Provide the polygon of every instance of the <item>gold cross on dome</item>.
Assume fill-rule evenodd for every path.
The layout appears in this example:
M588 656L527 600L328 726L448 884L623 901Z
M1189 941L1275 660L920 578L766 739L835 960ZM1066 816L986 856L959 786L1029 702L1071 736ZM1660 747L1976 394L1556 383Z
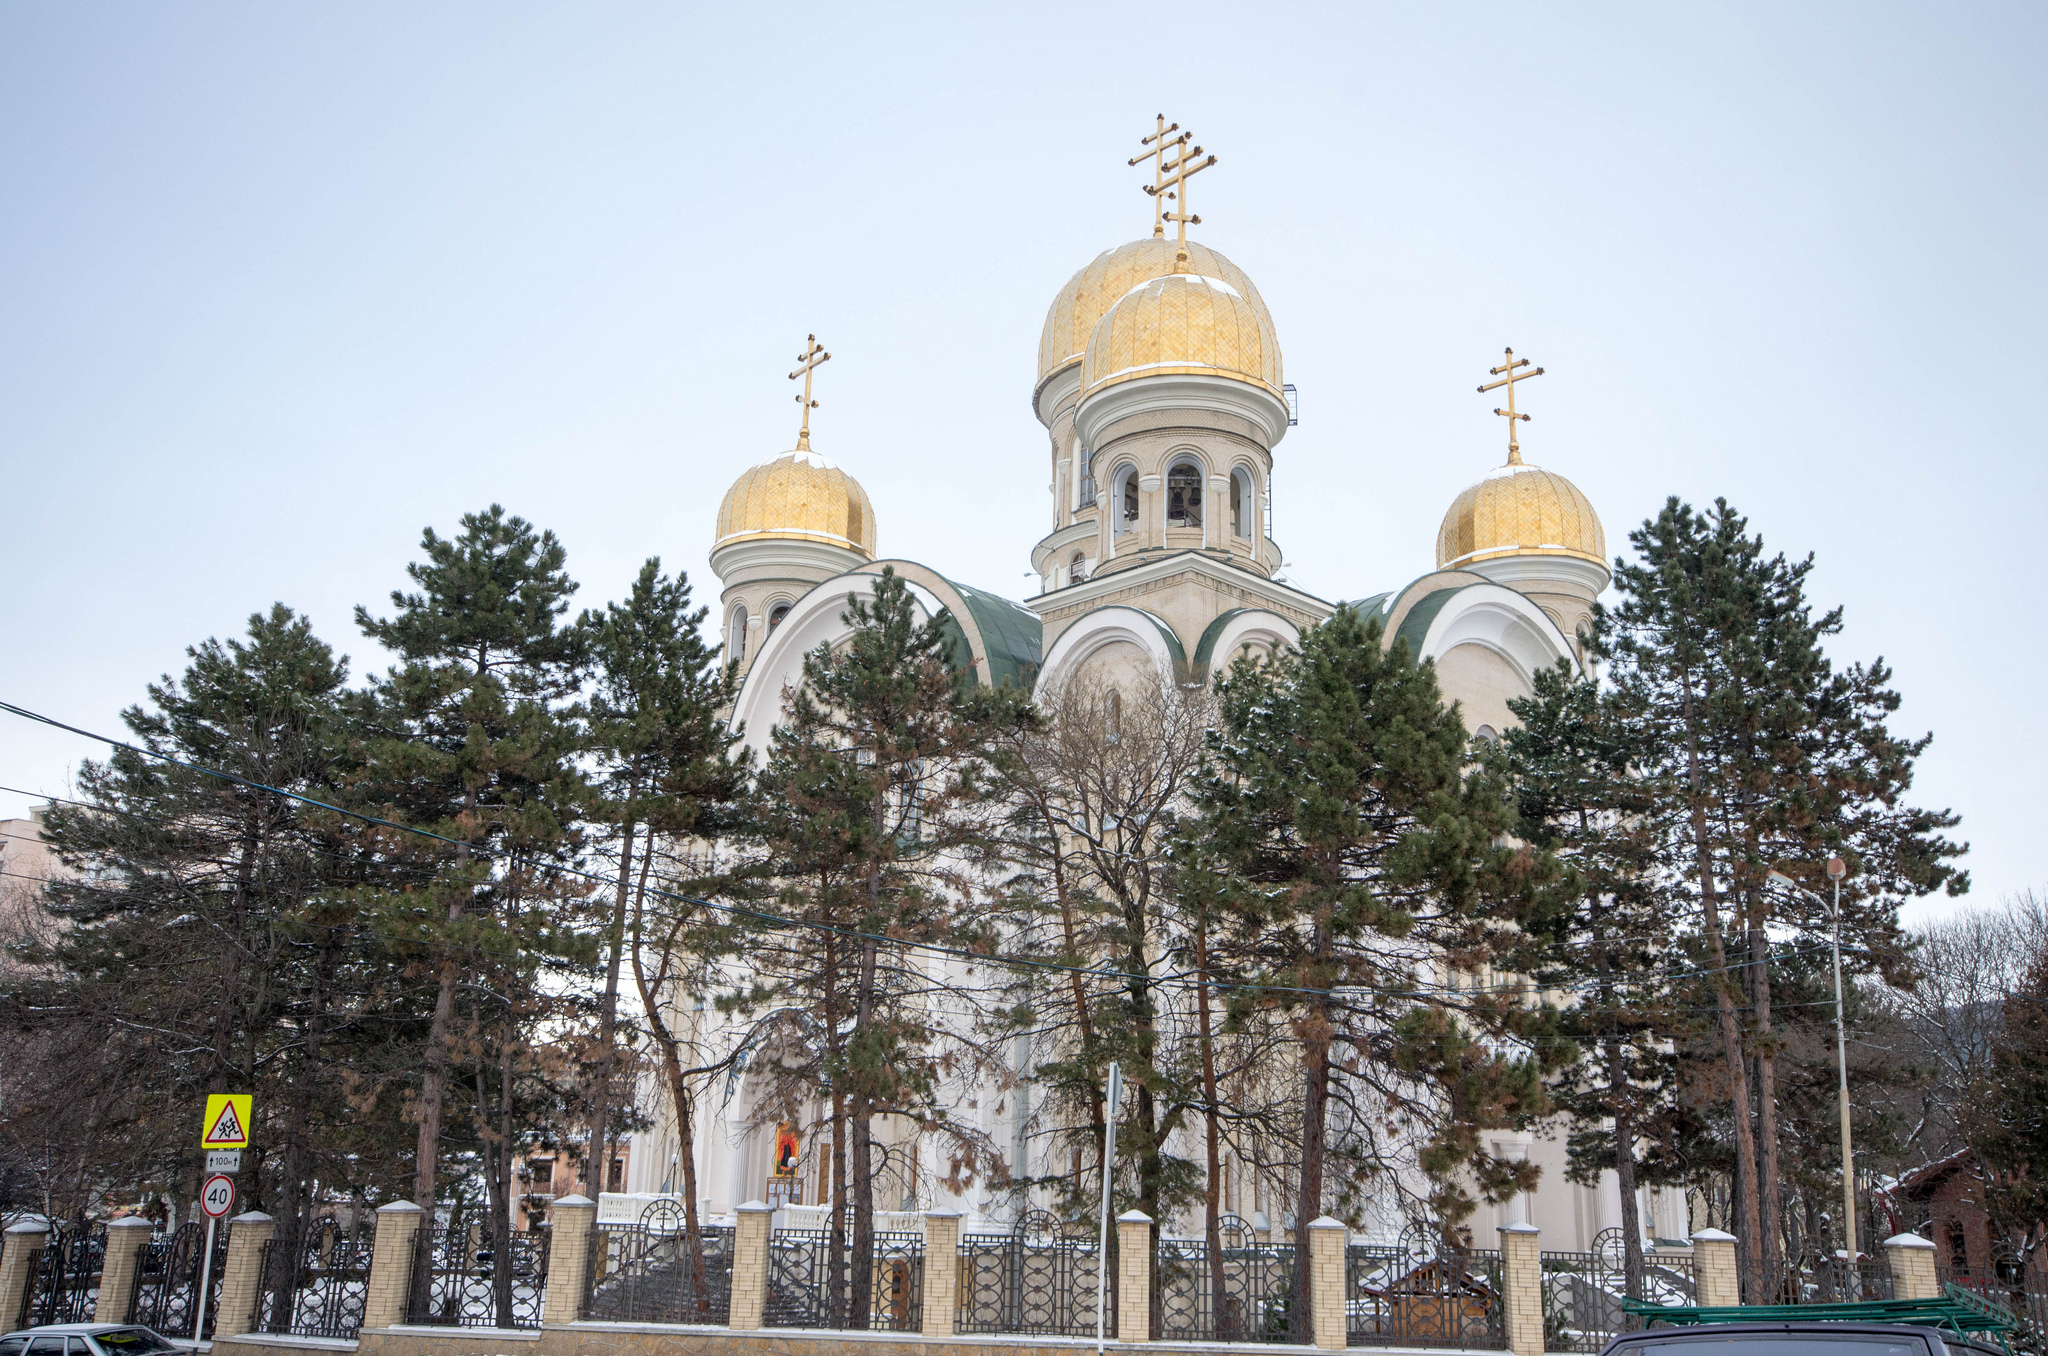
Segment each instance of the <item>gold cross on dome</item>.
M1158 195L1164 176L1165 153L1169 147L1183 145L1191 135L1185 132L1169 141L1167 135L1179 131L1179 123L1168 124L1162 113L1156 116L1157 129L1153 135L1141 138L1141 145L1153 148L1130 159L1126 164L1133 166L1148 158L1154 162L1154 184L1144 190L1154 198L1155 217L1153 238L1164 238L1162 214L1164 199Z
M804 382L803 393L796 398L803 410L798 446L799 450L809 450L808 435L809 411L819 407L817 401L812 398L812 375L815 369L833 356L818 345L815 333L807 336L807 349L799 355L800 368L788 374L790 380L796 380L800 375Z
M1505 350L1505 360L1502 366L1489 369L1489 374L1499 379L1476 388L1481 394L1502 387L1507 387L1507 409L1497 408L1492 412L1509 420L1509 465L1522 465L1516 427L1517 422L1527 422L1531 416L1515 409L1515 383L1543 375L1546 369L1539 367L1527 372L1517 370L1529 367L1530 359L1516 359L1511 347Z

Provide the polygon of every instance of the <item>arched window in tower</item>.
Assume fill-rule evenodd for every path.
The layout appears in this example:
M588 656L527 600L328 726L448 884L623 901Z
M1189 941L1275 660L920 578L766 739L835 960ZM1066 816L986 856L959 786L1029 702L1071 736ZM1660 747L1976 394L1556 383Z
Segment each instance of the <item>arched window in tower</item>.
M1230 512L1231 528L1234 535L1246 539L1254 537L1253 529L1256 519L1256 496L1250 471L1241 467L1233 472L1230 487Z
M1072 557L1069 568L1069 582L1073 584L1085 582L1087 578L1087 565L1085 553L1076 551Z
M1092 467L1092 454L1086 450L1077 451L1079 480L1076 504L1077 509L1093 506L1097 503L1096 485Z
M1121 731L1122 702L1120 692L1112 688L1105 694L1103 707L1106 736L1109 742L1115 743L1120 739Z
M785 602L776 604L770 609L767 625L771 632L784 620L790 610L791 605Z
M1168 475L1167 484L1167 517L1169 526L1202 527L1202 474L1200 468L1190 463L1182 462L1173 466Z
M729 622L728 631L727 650L730 657L736 660L745 660L747 641L748 612L744 604L734 608Z
M1139 491L1138 478L1134 467L1126 466L1117 470L1113 481L1112 502L1117 505L1116 517L1113 525L1115 534L1120 536L1134 529L1137 523L1139 514Z

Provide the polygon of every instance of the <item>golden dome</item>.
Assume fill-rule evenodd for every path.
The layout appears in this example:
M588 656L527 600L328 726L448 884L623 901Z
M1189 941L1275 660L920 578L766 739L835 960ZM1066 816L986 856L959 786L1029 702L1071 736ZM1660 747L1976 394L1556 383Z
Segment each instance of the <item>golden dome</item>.
M1083 397L1124 381L1160 375L1197 375L1222 377L1260 386L1277 399L1283 399L1280 352L1275 331L1263 304L1220 278L1171 273L1133 287L1104 314L1085 348L1081 377Z
M851 549L873 560L877 543L871 502L857 481L805 445L762 462L742 473L725 496L718 511L713 549L733 542L758 539L788 539L813 541Z
M1565 477L1522 463L1518 455L1458 496L1445 516L1439 532L1436 555L1438 568L1459 568L1478 561L1509 555L1544 555L1571 556L1607 566L1602 524L1586 496Z
M1105 252L1074 275L1060 291L1048 312L1041 339L1038 367L1038 382L1080 359L1100 319L1137 285L1174 273L1179 244L1172 239L1157 237L1135 241ZM1223 280L1249 300L1270 327L1264 304L1250 278L1222 254L1192 240L1186 244L1188 272Z

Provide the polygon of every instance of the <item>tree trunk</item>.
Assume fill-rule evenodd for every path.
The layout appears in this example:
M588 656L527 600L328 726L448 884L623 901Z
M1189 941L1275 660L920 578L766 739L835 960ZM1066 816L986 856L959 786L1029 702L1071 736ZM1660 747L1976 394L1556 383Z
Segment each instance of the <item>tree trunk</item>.
M603 1190L606 1165L602 1151L608 1131L611 1086L615 1055L617 999L621 974L625 926L636 826L629 812L622 822L620 860L616 884L613 916L609 925L607 971L599 1009L599 1046L588 1143L589 1194L595 1199ZM628 781L626 800L629 807L639 792L636 776ZM643 854L651 859L651 848Z
M1616 1100L1614 1120L1615 1159L1624 1249L1625 1295L1638 1300L1643 1297L1644 1260L1638 1202L1632 1109L1625 1094ZM1617 1042L1610 1046L1610 1087L1626 1087L1623 1055Z
M1775 1098L1775 1053L1773 1045L1768 938L1762 926L1753 923L1749 932L1754 994L1755 1027L1757 1044L1761 1211L1764 1228L1759 1239L1759 1262L1775 1295L1784 1287L1781 1235L1784 1219Z
M848 1329L859 1331L868 1328L873 1261L873 1210L872 1105L858 1078L851 1102L850 1169L852 1196L853 1232L850 1264ZM862 941L855 1019L855 1033L864 1034L872 1023L878 946L872 939Z
M513 1098L515 1039L513 1014L507 1009L500 1064L497 1147L493 1165L492 1286L498 1327L505 1330L514 1327L512 1221L514 1181L513 1163L514 1149Z
M1219 1335L1226 1340L1247 1335L1239 1332L1242 1312L1229 1297L1220 1228L1220 1107L1216 1079L1209 988L1206 917L1198 914L1194 929L1197 1023L1204 1108L1206 1183L1204 1195L1205 1236L1208 1247L1211 1293L1218 1312Z

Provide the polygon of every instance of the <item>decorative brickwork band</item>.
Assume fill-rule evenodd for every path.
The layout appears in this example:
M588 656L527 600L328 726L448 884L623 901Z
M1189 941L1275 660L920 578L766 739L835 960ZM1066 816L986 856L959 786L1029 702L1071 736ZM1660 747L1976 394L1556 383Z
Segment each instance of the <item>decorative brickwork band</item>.
M597 1206L595 1201L578 1193L555 1200L551 1211L552 1235L549 1247L547 1287L543 1299L542 1326L571 1324L579 1319L587 1290Z
M408 1201L396 1201L380 1207L376 1213L376 1228L362 1324L364 1332L392 1327L405 1321L415 1238L425 1215L421 1207Z
M1347 1344L1347 1316L1345 1302L1346 1245L1349 1234L1348 1225L1325 1215L1309 1223L1310 1266L1309 1291L1311 1320L1315 1347L1325 1350L1344 1350Z
M759 1200L737 1206L734 1261L728 1327L737 1330L759 1330L763 1325L768 1275L770 1233L774 1208Z
M256 1302L262 1286L265 1248L275 1234L276 1223L272 1216L258 1212L247 1212L235 1218L231 1223L214 1331L215 1340L254 1331Z
M47 1225L38 1221L24 1221L7 1228L0 1240L0 1315L5 1315L5 1326L11 1329L21 1309L33 1266L47 1239Z
M148 1220L136 1217L124 1217L109 1222L101 1276L93 1318L96 1323L126 1323L138 1278L140 1252L151 1238L152 1226Z
M1543 1356L1544 1344L1540 1242L1540 1232L1535 1226L1524 1223L1499 1226L1502 1265L1503 1303L1507 1349L1515 1356Z
M1902 1300L1936 1298L1940 1292L1935 1259L1935 1246L1931 1241L1912 1233L1901 1233L1885 1240L1883 1246L1888 1257L1893 1278L1895 1298Z
M1143 1343L1150 1341L1153 1251L1151 1235L1152 1219L1140 1211L1132 1210L1117 1218L1117 1340L1126 1343Z
M1735 1306L1741 1303L1734 1236L1718 1229L1705 1229L1692 1234L1692 1240L1698 1304L1703 1307Z
M961 1213L950 1210L934 1210L924 1215L924 1266L922 1282L922 1335L927 1340L950 1337L954 1334L960 1267L957 1263Z

